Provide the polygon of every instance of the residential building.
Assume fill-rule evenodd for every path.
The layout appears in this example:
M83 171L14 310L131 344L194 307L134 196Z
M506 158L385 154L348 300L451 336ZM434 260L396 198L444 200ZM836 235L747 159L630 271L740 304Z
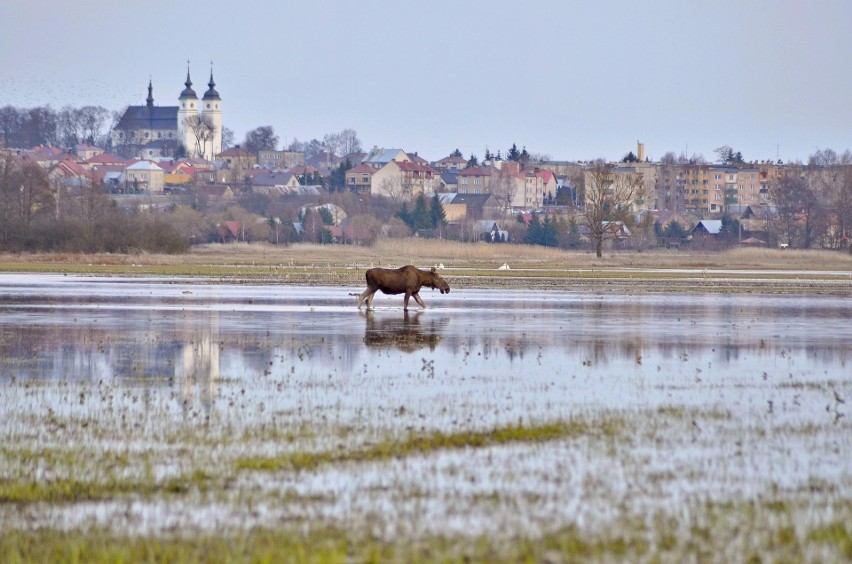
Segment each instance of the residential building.
M466 219L477 221L482 220L491 220L504 217L504 207L493 194L458 194L442 194L442 204L448 221L455 221Z
M77 158L85 161L91 158L104 153L104 150L98 147L86 144L79 144L75 147L74 151Z
M466 168L468 160L458 156L452 156L452 155L443 158L432 164L433 168L440 171L460 171Z
M161 194L164 190L164 170L152 161L144 160L135 163L125 168L125 188L127 192L145 192L151 194Z
M291 172L284 172L263 170L258 174L251 178L251 185L253 193L261 193L271 195L281 195L297 192L301 185L296 175Z
M348 190L358 193L365 193L369 194L371 192L372 180L373 174L377 171L372 166L365 164L360 164L348 170L345 174L345 183Z
M422 194L429 196L439 191L441 185L439 174L429 166L407 161L390 160L386 165L372 173L370 194L379 195L394 199L411 200ZM367 163L358 166L371 166Z
M265 150L258 152L257 159L257 163L260 167L276 170L283 170L290 169L296 166L303 166L305 163L305 156L303 151L287 151Z
M474 167L468 167L458 173L458 192L468 194L477 194L490 193L491 181L496 169L486 166L478 166Z
M411 160L405 152L401 149L387 149L375 147L364 158L360 163L369 165L376 169L380 169L387 165L390 161L403 162L410 162Z

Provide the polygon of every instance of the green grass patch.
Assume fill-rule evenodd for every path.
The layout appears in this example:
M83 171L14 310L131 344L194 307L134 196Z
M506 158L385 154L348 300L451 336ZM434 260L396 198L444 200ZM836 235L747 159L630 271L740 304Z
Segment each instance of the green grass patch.
M112 477L100 480L82 480L67 478L61 478L41 480L19 479L0 479L0 504L24 504L44 502L51 503L70 503L86 501L99 501L132 495L144 497L159 495L183 495L193 490L206 491L212 477L199 469L187 475L175 477L161 481L150 479L136 479Z
M370 532L370 525L363 523L345 528L319 523L210 532L188 530L150 535L136 535L100 529L59 530L47 528L35 530L6 530L0 537L0 561L5 563L54 562L270 562L329 563L362 562L526 562L627 561L659 562L698 561L774 562L811 561L816 557L838 562L852 560L852 537L843 511L838 520L802 530L800 538L790 523L796 521L795 516L809 514L815 507L805 500L788 508L782 520L773 509L755 501L699 504L692 507L688 515L661 511L652 515L622 515L606 526L589 531L573 523L538 535L411 535L403 533L381 538ZM849 499L842 504L849 508Z
M235 467L239 470L311 470L324 465L352 462L362 462L387 460L431 453L435 451L485 447L511 443L548 441L592 435L615 436L622 427L622 420L608 420L593 424L589 422L575 420L533 425L516 424L485 431L469 431L454 433L437 432L423 435L412 434L400 441L385 441L354 450L338 452L332 451L287 453L271 457L246 457L236 460Z

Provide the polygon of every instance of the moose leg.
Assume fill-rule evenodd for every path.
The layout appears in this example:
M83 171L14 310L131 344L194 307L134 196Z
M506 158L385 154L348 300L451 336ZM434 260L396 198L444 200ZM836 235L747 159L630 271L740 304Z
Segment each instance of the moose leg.
M418 293L414 293L413 296L418 304L424 309L426 309L426 306L423 300L420 296L418 291Z
M368 288L358 296L358 308L361 309L361 306L365 299L367 300L367 308L370 309L370 304L372 300L372 296L375 291L368 286Z
M411 294L408 292L406 292L404 298L404 310L408 310L408 305Z
M372 309L372 302L376 292L376 290L375 289L370 291L369 295L367 297L367 309L368 311Z

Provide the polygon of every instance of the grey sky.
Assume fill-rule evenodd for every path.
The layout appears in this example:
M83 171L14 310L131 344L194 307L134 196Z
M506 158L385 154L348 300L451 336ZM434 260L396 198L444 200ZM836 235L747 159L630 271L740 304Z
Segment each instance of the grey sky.
M457 147L465 154L504 151L513 143L560 160L618 159L642 140L651 159L668 151L698 153L715 160L714 148L727 143L749 160L806 158L818 148L852 149L852 0L581 1L528 0L476 2L433 0L428 2L224 0L127 2L114 0L8 0L0 10L0 105L102 105L112 110L144 102L149 75L153 79L156 104L176 105L190 58L195 91L205 91L211 58L225 122L240 140L247 130L270 123L285 144L295 137L303 141L345 128L356 128L365 146L399 147L437 160Z

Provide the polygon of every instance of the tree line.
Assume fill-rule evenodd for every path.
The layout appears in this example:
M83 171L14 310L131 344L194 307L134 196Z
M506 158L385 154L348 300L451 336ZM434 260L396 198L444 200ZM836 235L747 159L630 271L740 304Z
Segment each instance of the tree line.
M110 132L121 115L116 112L112 113L102 106L64 107L56 111L50 105L27 108L20 108L8 105L0 108L0 142L6 146L12 147L29 148L41 145L72 147L82 143L87 143L94 146L105 147L109 144Z

